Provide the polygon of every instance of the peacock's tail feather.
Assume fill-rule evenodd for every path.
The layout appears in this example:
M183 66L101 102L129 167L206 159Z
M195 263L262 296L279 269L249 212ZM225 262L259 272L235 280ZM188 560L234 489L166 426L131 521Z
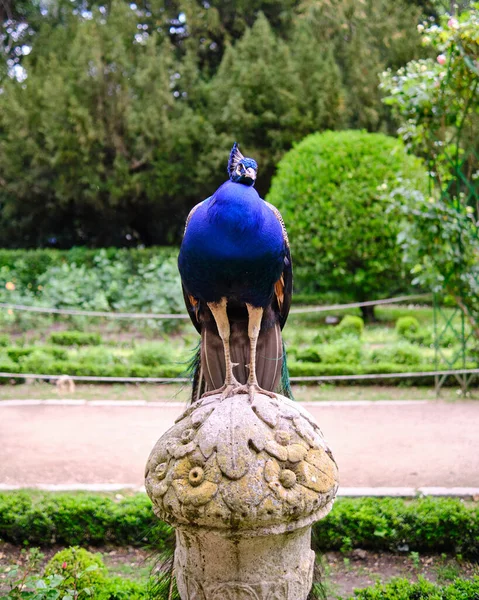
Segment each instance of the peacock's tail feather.
M207 391L218 389L223 385L225 378L225 363L223 343L217 332L211 328L203 327L201 341L192 358L189 365L189 370L192 381L192 390L191 401L195 402ZM289 398L293 399L286 358L285 346L281 336L280 326L277 322L275 325L260 333L257 349L256 374L260 387L272 391L277 391ZM243 321L231 322L231 331L230 344L232 361L235 365L234 374L238 381L243 384L247 382L249 372L248 365L250 357L250 343L247 332L247 322Z
M281 373L280 393L293 401L294 399L291 387L290 380L289 372L287 364L287 357L285 345L283 340L282 346L283 352L283 357Z

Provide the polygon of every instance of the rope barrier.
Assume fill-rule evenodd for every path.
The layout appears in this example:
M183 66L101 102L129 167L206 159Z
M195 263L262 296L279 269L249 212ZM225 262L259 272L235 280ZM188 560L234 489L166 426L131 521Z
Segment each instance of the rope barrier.
M77 316L102 317L116 319L189 319L189 315L182 313L135 313L81 310L71 309L63 309L5 303L0 303L0 308L22 311ZM415 299L430 297L430 294L416 294L418 295L403 296L372 301L359 302L346 304L339 304L323 306L317 306L298 308L292 308L289 314L299 314L325 312L336 310L397 303Z
M458 369L454 370L424 371L420 372L366 374L350 375L312 376L305 376L291 377L290 382L318 382L354 380L380 379L401 378L408 378L431 376L464 375L475 375L479 374L479 369ZM173 378L137 377L112 377L90 376L80 376L64 374L31 374L0 372L0 378L23 379L56 380L68 377L70 379L75 381L119 383L182 383L190 381L188 378L182 377Z
M312 312L325 312L334 310L354 308L359 308L368 306L372 306L396 303L414 299L430 297L432 294L427 293L425 294L421 294L384 299L372 301L359 302L346 304L338 304L325 306L294 308L290 310L290 314L300 314Z

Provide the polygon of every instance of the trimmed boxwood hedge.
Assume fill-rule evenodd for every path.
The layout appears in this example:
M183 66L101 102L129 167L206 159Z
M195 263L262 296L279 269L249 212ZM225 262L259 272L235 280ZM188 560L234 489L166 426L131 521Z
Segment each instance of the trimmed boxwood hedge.
M475 577L471 580L457 579L448 585L438 585L421 578L416 582L411 582L405 579L395 579L387 584L382 584L378 582L373 586L360 590L355 590L355 596L349 600L479 600L479 577Z
M408 552L413 551L459 553L470 558L479 559L479 504L467 504L458 499L430 498L410 500L383 498L339 498L329 516L314 526L315 545L320 550L347 550L358 547L378 551ZM153 545L161 551L168 545L172 530L153 515L150 501L146 495L138 494L118 500L112 496L82 493L68 494L20 491L0 493L0 539L16 544L28 543L43 546L55 544L70 545L102 545L106 543L138 546Z

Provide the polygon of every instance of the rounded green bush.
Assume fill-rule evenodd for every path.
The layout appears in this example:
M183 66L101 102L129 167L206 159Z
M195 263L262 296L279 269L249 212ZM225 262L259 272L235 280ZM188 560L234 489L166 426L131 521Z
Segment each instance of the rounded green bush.
M337 328L340 335L345 335L343 334L354 336L360 338L363 332L364 328L364 322L362 318L358 316L346 315L341 321Z
M64 578L58 589L64 592L71 589L75 589L78 593L77 600L85 600L94 596L95 589L101 589L106 580L106 568L100 556L78 547L74 546L56 553L48 563L45 568L45 576L55 575L59 575Z
M267 199L281 211L289 234L295 267L295 286L301 293L340 291L359 301L388 296L406 288L402 262L402 252L395 240L399 231L399 215L389 202L389 193L398 186L426 190L427 176L418 158L407 155L401 141L382 134L373 134L358 130L311 134L284 156L280 162Z
M419 327L419 321L414 317L408 316L398 318L396 324L395 329L398 335L402 337L406 337L410 334L418 333Z

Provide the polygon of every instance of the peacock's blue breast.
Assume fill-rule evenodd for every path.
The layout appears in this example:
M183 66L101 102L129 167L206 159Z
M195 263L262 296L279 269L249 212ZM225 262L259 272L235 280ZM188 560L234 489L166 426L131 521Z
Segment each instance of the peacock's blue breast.
M285 248L282 229L276 217L253 188L232 182L228 182L222 185L213 196L202 203L193 214L186 230L179 257L179 267L183 281L189 293L207 302L217 301L224 296L259 306L265 306L270 302L274 284L280 277L284 264Z

